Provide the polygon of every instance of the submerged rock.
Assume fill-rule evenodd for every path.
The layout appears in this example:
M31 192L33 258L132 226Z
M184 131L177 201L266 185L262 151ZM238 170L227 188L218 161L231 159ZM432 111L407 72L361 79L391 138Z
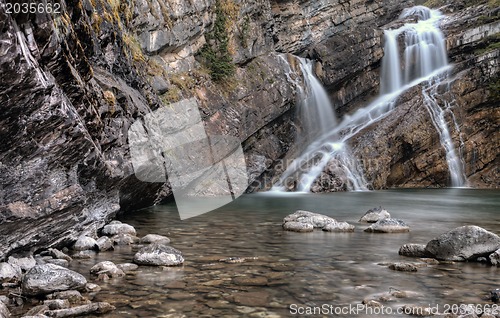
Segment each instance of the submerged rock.
M499 236L480 227L476 226L462 226L441 235L427 243L426 250L435 258L439 260L454 261L463 261L474 260L482 256L487 256L494 252L500 248L500 238Z
M74 250L78 251L91 250L95 250L98 248L96 240L90 237L86 236L82 236L78 238L78 239L74 244L72 248Z
M144 244L158 243L163 244L168 244L170 243L170 239L168 237L160 235L154 234L147 234L147 235L141 238L139 242L139 243Z
M382 219L390 218L391 217L388 211L382 208L383 207L377 207L379 208L374 208L369 210L360 218L359 222L374 223Z
M124 272L129 272L137 270L139 266L137 264L129 263L123 263L121 264L117 264L116 266Z
M34 296L34 295L47 294L57 291L63 291L71 289L76 289L83 288L87 282L84 276L76 272L60 266L52 264L45 264L43 265L37 265L28 271L25 275L22 281L22 285L21 285L23 294Z
M416 257L423 258L432 257L432 256L426 249L426 245L424 244L418 244L408 243L410 244L405 244L400 247L399 251L399 255L411 257Z
M169 266L173 266L183 264L184 260L180 251L170 246L165 245L157 243L150 244L152 245L144 247L137 252L134 257L134 262L141 265Z
M124 271L117 267L113 262L109 261L104 261L94 265L90 270L90 273L97 275L102 274L106 274L112 277L118 277L125 276L125 275Z
M136 236L136 231L134 227L128 224L122 223L118 221L114 221L102 228L102 233L105 235L109 236L113 236L119 234L128 234L134 236Z
M72 258L66 254L61 251L58 250L53 248L50 248L48 251L49 255L56 259L61 259L65 260L69 262L72 261Z
M113 245L129 245L137 243L139 240L139 238L130 234L122 233L121 233L111 237L111 241L115 244Z
M388 266L388 268L396 271L415 272L418 270L417 266L414 265L409 263L393 263Z
M388 219L382 219L371 225L371 226L364 230L365 232L384 233L396 233L409 232L410 230L409 226L403 221L398 219L386 218Z

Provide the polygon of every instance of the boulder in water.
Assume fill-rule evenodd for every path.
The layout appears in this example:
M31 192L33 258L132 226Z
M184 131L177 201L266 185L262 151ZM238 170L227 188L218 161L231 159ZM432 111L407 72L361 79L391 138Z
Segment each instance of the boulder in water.
M386 218L388 219L382 219L373 224L365 230L365 232L382 233L398 233L409 232L410 230L409 226L403 221L398 219Z
M26 273L22 281L22 285L21 285L23 294L32 296L51 293L56 291L60 291L83 288L87 282L84 276L66 268L52 264L45 264L41 265L36 265Z
M112 277L118 277L125 276L125 275L124 271L117 267L113 262L109 261L104 261L94 265L90 270L91 273L96 275L103 274L103 273L108 275Z
M408 243L410 244L405 244L400 247L399 251L399 255L410 257L416 257L425 258L432 257L432 255L425 249L427 245L423 244L418 244Z
M110 238L106 236L103 236L97 239L96 243L99 251L105 251L112 250L114 249L113 242Z
M314 226L311 224L293 221L289 221L291 222L287 222L283 223L283 229L288 231L299 232L310 232L314 231Z
M134 263L142 265L165 266L173 266L182 264L184 260L180 251L170 246L165 245L158 243L153 243L149 245L144 247L137 252L134 257Z
M109 236L113 236L119 234L128 234L134 236L136 236L136 231L134 227L128 224L122 223L118 221L114 221L102 228L102 233L105 235Z
M488 256L500 248L500 238L499 236L480 227L476 226L462 226L441 235L427 243L426 250L435 258L439 260L454 261L465 261L474 260L480 257Z
M312 212L301 210L299 210L294 213L285 217L283 221L284 224L288 222L297 222L309 224L316 228L323 228L327 224L336 222L336 220L328 216Z
M96 240L90 237L86 236L80 236L74 244L72 248L72 249L77 251L92 250L97 250L97 244Z
M388 211L382 208L383 207L377 207L379 208L374 208L369 210L360 218L359 222L374 223L382 219L388 218L392 217L391 216Z
M170 239L168 237L160 235L154 234L147 234L147 235L141 238L139 242L139 243L144 244L159 243L164 244L168 244L170 243Z

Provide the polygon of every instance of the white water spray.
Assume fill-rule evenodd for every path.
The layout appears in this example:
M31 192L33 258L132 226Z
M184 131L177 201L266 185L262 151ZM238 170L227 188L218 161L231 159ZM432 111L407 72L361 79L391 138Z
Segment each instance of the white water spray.
M275 190L287 190L291 180L299 180L295 190L309 192L314 183L329 164L335 162L343 172L344 179L349 190L364 190L368 188L368 183L364 178L361 164L351 155L347 142L361 130L376 123L388 115L394 108L398 97L409 88L421 83L425 83L423 92L426 106L430 113L434 124L439 133L441 142L446 151L446 157L449 167L453 186L462 186L466 183L462 162L454 149L453 142L445 118L445 113L451 113L451 117L455 119L449 106L444 110L440 108L435 98L436 92L429 89L430 83L441 78L441 74L450 68L448 64L443 35L438 26L439 22L442 17L441 12L421 6L417 6L404 11L400 18L416 17L418 22L408 23L397 29L385 31L385 54L382 61L380 96L370 104L345 117L339 124L331 126L328 132L322 134L306 148L304 152L287 168L273 188ZM402 69L398 39L401 34L405 36L404 63ZM331 103L327 100L322 102L327 106L317 108L319 117L324 109L332 109ZM308 78L313 77L312 68L303 69L304 77ZM314 87L315 90L323 88ZM455 122L455 128L459 125Z

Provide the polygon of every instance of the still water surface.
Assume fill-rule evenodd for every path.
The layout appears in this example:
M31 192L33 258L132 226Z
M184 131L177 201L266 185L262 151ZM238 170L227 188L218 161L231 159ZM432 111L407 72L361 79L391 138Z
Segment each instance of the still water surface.
M281 195L261 194L246 195L221 209L181 222L174 204L153 207L121 216L121 220L136 227L139 236L152 233L170 236L172 246L182 251L186 261L183 266L170 268L140 267L137 274L98 283L104 288L94 300L107 301L116 306L118 310L104 317L293 317L289 307L310 306L357 306L363 299L378 298L381 294L396 290L413 292L406 298L393 298L385 306L395 309L405 304L440 306L444 309L445 304L491 304L487 298L490 290L500 287L499 269L485 264L470 263L440 264L419 268L418 272L398 272L388 269L384 262L415 262L419 260L398 256L399 247L406 243L425 243L442 233L462 225L478 225L500 235L500 192L494 190L450 189L434 190L399 190L302 195L298 194ZM281 228L282 218L298 209L303 209L328 215L357 226L354 233L332 233L317 231L310 233L284 232ZM402 219L411 226L411 232L400 234L376 234L362 232L368 226L357 222L366 211L376 206L387 208L393 217ZM80 260L71 267L82 273L99 261L130 262L137 248L121 247L113 252L98 253L93 260ZM256 257L242 263L230 264L218 261L230 257ZM371 317L362 311L357 317ZM409 317L394 314L386 317Z

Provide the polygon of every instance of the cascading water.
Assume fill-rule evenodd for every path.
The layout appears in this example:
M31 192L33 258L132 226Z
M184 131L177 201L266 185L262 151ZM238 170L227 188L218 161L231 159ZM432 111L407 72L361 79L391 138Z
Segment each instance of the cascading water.
M438 26L442 16L440 12L421 6L417 6L404 11L400 18L417 17L417 23L408 23L397 29L385 31L385 53L382 61L380 97L366 107L359 109L351 115L346 115L339 124L331 126L327 132L322 128L323 133L312 143L304 151L287 169L276 183L272 190L290 190L290 179L295 181L294 190L308 192L328 165L335 163L342 173L348 190L365 190L368 186L361 166L351 154L347 142L360 131L387 116L394 108L398 97L409 88L424 82L424 92L425 104L431 115L434 124L439 133L442 145L445 149L453 186L463 186L466 181L460 158L455 151L444 114L451 112L449 107L443 110L438 105L432 83L439 80L444 72L449 69L443 35ZM323 90L312 73L312 67L306 67L301 59L302 71L311 91ZM404 63L402 70L398 37L404 33L405 38ZM314 98L314 102L325 103L311 108L319 110L332 109L329 100ZM310 85L313 78L320 87ZM311 98L304 104L309 105ZM321 113L316 114L321 117Z

